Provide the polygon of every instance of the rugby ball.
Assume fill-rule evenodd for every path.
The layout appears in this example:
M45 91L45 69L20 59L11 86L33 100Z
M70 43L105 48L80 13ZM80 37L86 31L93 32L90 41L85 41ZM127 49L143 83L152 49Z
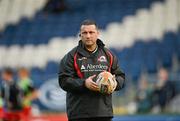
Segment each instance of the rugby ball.
M115 84L114 80L115 81L114 77L110 72L104 71L100 73L99 73L97 77L96 83L98 84L100 90L98 90L102 93L108 94L112 93L112 92L114 88Z

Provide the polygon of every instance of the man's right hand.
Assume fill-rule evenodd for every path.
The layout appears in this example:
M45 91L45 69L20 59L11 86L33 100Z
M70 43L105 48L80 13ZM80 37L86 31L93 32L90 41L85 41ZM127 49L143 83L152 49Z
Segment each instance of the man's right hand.
M97 75L92 75L94 76L91 76L85 80L85 84L86 88L88 88L90 90L95 91L99 91L99 87L98 86L93 80L93 78Z

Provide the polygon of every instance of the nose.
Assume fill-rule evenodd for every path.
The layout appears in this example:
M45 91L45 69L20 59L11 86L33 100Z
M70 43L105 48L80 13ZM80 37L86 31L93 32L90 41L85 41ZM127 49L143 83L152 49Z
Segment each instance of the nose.
M90 38L90 33L87 33L86 37L89 38Z

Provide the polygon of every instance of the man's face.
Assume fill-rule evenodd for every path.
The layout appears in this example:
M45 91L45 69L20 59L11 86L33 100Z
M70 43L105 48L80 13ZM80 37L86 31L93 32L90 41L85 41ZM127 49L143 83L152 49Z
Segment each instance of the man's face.
M3 72L1 75L3 80L6 81L8 81L12 79L11 76L12 75L7 74L9 73Z
M18 73L18 75L20 79L28 77L28 72L25 70L19 70Z
M99 33L95 25L82 25L80 29L81 39L85 45L86 46L91 46L95 45L98 37Z
M163 69L160 69L160 71L158 73L159 80L163 81L167 81L168 79L168 74L167 70Z

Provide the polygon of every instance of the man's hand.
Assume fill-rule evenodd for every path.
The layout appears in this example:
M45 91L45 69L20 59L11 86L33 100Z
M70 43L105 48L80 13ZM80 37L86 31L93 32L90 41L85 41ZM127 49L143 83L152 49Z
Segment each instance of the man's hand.
M113 77L114 85L112 90L111 93L114 92L117 86L117 83L115 75L113 75Z
M94 76L91 76L85 80L85 84L86 88L88 88L90 90L95 91L99 91L99 87L98 86L93 80L93 78L97 75L92 75Z

